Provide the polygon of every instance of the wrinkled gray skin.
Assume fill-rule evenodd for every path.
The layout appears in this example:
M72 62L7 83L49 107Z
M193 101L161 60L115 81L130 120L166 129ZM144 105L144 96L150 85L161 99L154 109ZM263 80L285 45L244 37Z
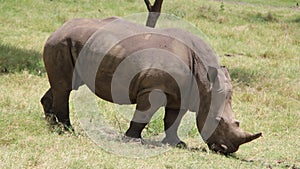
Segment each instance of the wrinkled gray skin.
M215 55L209 47L200 39L186 32L176 29L159 30L136 25L118 18L113 17L101 20L97 19L74 19L67 22L54 33L50 36L45 45L43 57L50 84L50 88L41 99L46 118L51 124L62 123L67 128L71 128L69 116L69 104L68 104L70 92L85 83L96 95L105 100L119 104L136 104L136 111L132 120L129 128L125 134L129 138L141 138L141 132L159 107L164 106L165 110L164 124L166 136L162 142L172 145L186 145L179 138L177 134L177 130L182 117L187 110L194 111L197 113L196 120L199 132L204 140L212 150L226 154L236 152L240 145L260 137L262 133L252 134L243 131L239 126L239 122L234 119L231 103L232 87L229 75L227 69L219 66ZM129 53L150 47L163 49L175 54L185 64L186 64L194 76L196 81L196 88L189 76L182 73L180 68L174 69L182 79L182 84L192 91L187 97L180 95L180 90L172 77L163 71L148 69L140 73L131 81L129 93L130 102L128 103L115 101L112 97L111 90L111 77L109 72L114 72L121 61L129 55ZM183 43L171 37L154 34L150 36L137 36L128 39L121 42L109 51L102 61L95 78L95 83L91 83L82 70L75 68L76 62L84 45L95 32L101 33L101 28L106 25L119 19L119 24L126 26L134 32L140 30L169 33L173 36L177 36L185 42ZM226 95L225 108L224 112L215 116L208 115L212 102L212 87L218 74L216 70L219 70L221 75L225 76ZM157 103L156 107L151 107L153 103L148 102L151 91L156 90L165 94L167 101L164 103ZM87 64L92 64L94 58L87 56L86 61L92 60ZM206 121L209 125L216 126L215 128L204 127ZM168 66L169 62L162 59L160 62ZM193 91L198 91L199 97L194 97ZM135 63L135 65L140 66L145 64L141 63ZM184 44L192 44L188 47ZM210 131L211 134L207 136Z

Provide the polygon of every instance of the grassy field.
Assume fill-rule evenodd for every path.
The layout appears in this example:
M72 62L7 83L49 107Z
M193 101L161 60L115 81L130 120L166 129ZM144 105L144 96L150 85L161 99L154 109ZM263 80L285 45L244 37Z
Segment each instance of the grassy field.
M103 150L96 145L80 130L80 126L75 122L76 134L59 134L50 130L43 118L43 111L39 101L42 96L49 86L41 58L44 43L50 34L63 24L66 20L77 17L100 18L111 16L125 16L147 11L143 1L125 0L112 1L108 0L65 0L57 1L42 0L38 1L34 0L0 0L0 168L169 168L300 168L300 8L295 5L300 0L272 0L268 1L250 0L199 1L191 0L184 0L166 1L163 5L163 12L176 15L193 24L205 34L220 57L221 62L229 68L233 81L234 90L233 107L236 116L241 122L241 127L250 132L262 131L264 137L240 147L239 151L231 156L224 156L207 151L204 143L199 141L199 136L195 128L185 140L192 149L184 150L175 148L160 155L149 158L132 159L114 155ZM112 105L100 101L99 106L108 113ZM148 133L158 129L157 125L149 126ZM76 116L72 107L72 116Z

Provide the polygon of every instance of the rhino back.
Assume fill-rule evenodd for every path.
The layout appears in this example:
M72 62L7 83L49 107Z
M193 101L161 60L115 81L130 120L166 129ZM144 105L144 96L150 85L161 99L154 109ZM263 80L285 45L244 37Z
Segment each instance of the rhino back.
M60 43L64 43L67 39L69 39L73 41L73 43L79 43L83 46L93 33L94 33L103 26L108 23L118 18L116 17L111 17L102 20L100 19L78 18L72 19L66 22L56 31L49 37L46 43L47 44L52 45L56 45Z

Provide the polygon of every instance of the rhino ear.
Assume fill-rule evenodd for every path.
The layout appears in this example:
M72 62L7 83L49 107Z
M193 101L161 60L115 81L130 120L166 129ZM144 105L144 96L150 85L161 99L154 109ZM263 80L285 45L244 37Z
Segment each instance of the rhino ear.
M221 66L222 70L224 73L226 78L230 81L231 81L231 80L228 69L224 66Z
M218 74L218 72L216 68L212 67L208 67L208 77L210 81L210 83L214 83L215 80Z
M229 72L226 66L221 66L221 67L224 72L225 73L229 73Z

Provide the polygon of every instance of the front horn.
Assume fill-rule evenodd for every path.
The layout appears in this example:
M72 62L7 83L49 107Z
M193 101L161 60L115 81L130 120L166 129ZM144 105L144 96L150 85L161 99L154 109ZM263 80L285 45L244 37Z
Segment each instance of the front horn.
M258 138L262 136L262 133L261 132L254 134L250 134L252 133L245 132L245 135L241 144L243 144L249 142Z

